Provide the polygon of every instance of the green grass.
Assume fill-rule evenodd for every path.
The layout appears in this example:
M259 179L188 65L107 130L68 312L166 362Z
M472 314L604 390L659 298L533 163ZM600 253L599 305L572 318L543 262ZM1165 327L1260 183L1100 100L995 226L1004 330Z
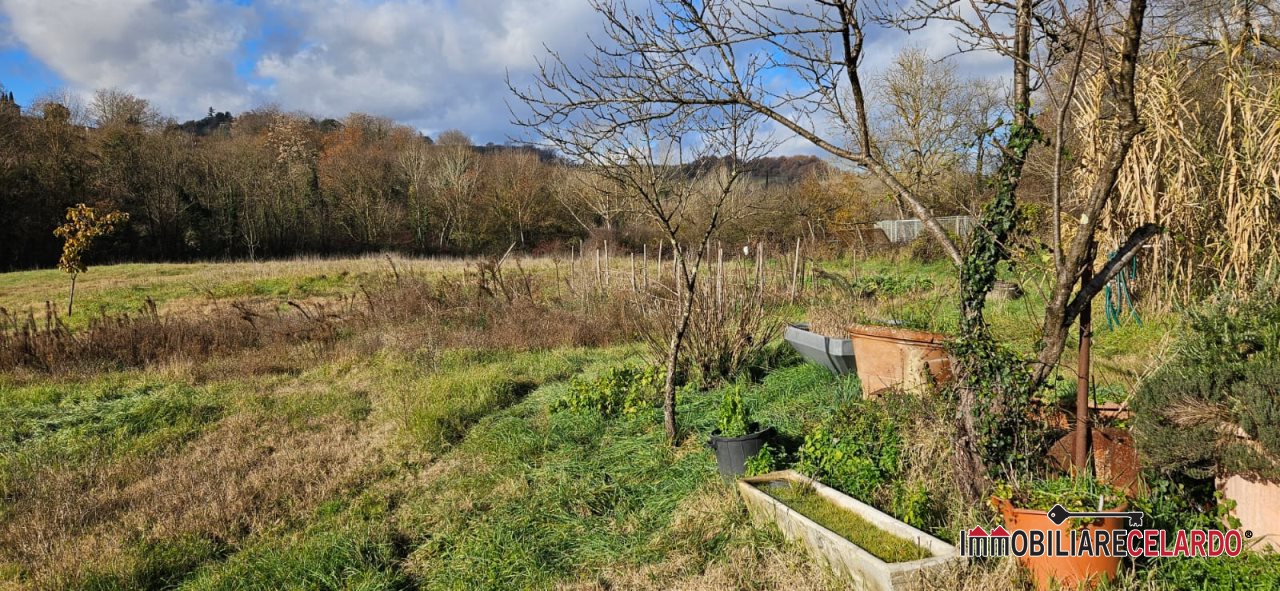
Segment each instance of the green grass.
M657 408L633 416L609 420L590 413L549 411L550 404L564 394L568 378L575 373L593 375L618 362L635 362L636 349L576 350L520 354L501 362L493 353L460 350L435 361L449 371L421 385L418 394L449 391L473 398L480 383L500 390L507 380L546 378L541 386L507 408L492 410L481 417L437 461L443 469L392 496L363 495L383 500L365 503L334 500L305 531L267 533L223 559L205 565L181 587L199 589L288 587L285 582L296 579L302 587L392 589L406 584L425 589L488 589L543 588L592 578L609 569L635 569L672 560L689 576L724 560L732 550L786 551L779 533L754 529L714 470L714 459L703 443L705 426L713 422L717 394L699 392L680 402L680 415L690 434L675 448L666 442ZM812 411L796 414L795 409L830 407L837 380L818 367L794 366L778 371L746 394L763 420L782 419L781 430L798 433ZM712 513L681 520L682 509L703 498L719 499ZM411 361L378 359L373 367L400 363L399 371L410 372ZM441 431L428 430L430 441Z
M549 409L575 375L591 376L619 363L639 363L642 346L522 352L470 349L435 350L395 343L353 352L301 351L298 371L226 378L211 382L165 369L65 378L0 377L0 487L44 464L74 468L87 457L109 463L126 456L165 458L188 453L187 444L235 416L261 417L300 431L332 425L388 441L345 489L282 519L228 538L154 528L157 534L118 532L127 549L115 565L86 560L80 587L99 589L173 588L470 589L542 588L600 581L625 589L640 581L680 581L726 570L744 587L765 588L785 584L767 576L767 555L803 561L773 528L755 528L716 471L714 457L705 446L723 392L684 393L678 404L681 435L673 447L666 439L657 407L616 419ZM381 259L335 261L95 267L81 278L80 309L71 324L84 323L100 302L113 310L134 309L151 296L169 313L193 312L213 298L297 299L348 294L362 277L390 272ZM781 447L793 449L809 427L861 392L856 377L840 377L780 354L742 394L754 420L776 429ZM18 309L65 296L65 275L52 271L0 274L0 305ZM927 279L936 286L926 297L943 299L956 282L948 263L856 262L859 274L894 274ZM997 331L1029 349L1037 323L1026 320L1039 301L1030 288L1026 300L991 304L990 316ZM1119 360L1163 335L1158 318L1145 325L1099 334L1097 350ZM11 564L0 564L0 586L20 576ZM794 320L806 312L798 305L775 311ZM939 316L954 319L954 303L942 299ZM850 262L821 264L848 274ZM432 262L422 261L416 272L438 272Z
M335 590L383 590L407 588L407 578L397 570L398 550L385 525L320 523L298 534L265 540L251 545L221 563L195 571L193 577L178 584L177 589L197 591L236 590L316 589Z
M107 458L127 454L141 455L175 450L222 416L224 408L216 388L201 388L132 376L110 375L96 380L17 386L0 382L0 491L8 491L14 478L25 478L30 471L47 464L76 465L86 458Z
M811 486L789 482L777 481L778 485L766 483L757 486L758 489L822 526L841 536L880 559L888 563L907 562L928 557L930 553L916 544L886 532L855 513L837 506L816 493Z

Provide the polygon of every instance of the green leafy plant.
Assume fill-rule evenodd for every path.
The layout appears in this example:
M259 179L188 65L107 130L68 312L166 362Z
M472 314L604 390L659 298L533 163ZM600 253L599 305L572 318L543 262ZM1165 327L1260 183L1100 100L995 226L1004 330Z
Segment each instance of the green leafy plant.
M747 477L756 476L769 473L775 471L779 462L774 448L766 443L755 456L747 459L745 466L745 473Z
M877 404L858 402L843 407L808 433L799 451L798 470L850 495L866 500L870 500L878 488L888 483L899 472L902 443L896 424Z
M1087 477L1061 476L1054 478L1021 482L1012 484L1007 482L997 484L993 490L993 495L998 498L1009 500L1017 508L1041 511L1047 511L1057 504L1070 511L1096 511L1114 508L1127 502L1124 491Z
M654 407L657 403L662 380L662 371L655 366L641 367L623 365L610 368L594 379L587 379L579 376L572 379L565 395L552 404L552 411L563 411L594 412L606 417L612 417L624 414L631 414Z
M736 384L725 388L718 413L717 424L717 431L719 436L729 438L746 436L750 431L752 426L749 412L742 398L743 385Z
M906 276L898 274L872 274L858 277L848 283L848 291L853 295L864 298L873 298L881 296L901 296L934 288L934 282L926 277Z
M1003 470L1023 471L1030 467L1036 457L1032 450L1036 450L1039 436L1027 419L1030 402L1035 392L1030 385L1032 380L1026 361L1014 351L998 344L985 331L977 333L967 333L949 343L948 348L957 361L957 371L963 378L950 387L956 399L963 399L965 389L973 400L973 423L977 452L988 472L988 476L996 476Z
M922 484L910 485L900 482L895 482L890 503L891 513L896 517L906 523L918 528L923 528L937 523L941 520L943 512L938 503Z

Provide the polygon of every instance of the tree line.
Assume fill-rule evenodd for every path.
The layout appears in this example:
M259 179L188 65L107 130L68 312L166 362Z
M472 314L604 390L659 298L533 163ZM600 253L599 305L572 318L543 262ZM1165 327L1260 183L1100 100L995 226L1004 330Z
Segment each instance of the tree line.
M235 114L210 110L206 118L180 124L159 114L146 100L115 90L103 90L84 106L69 95L50 96L22 110L6 93L0 115L0 270L47 267L57 263L61 242L52 234L71 207L83 203L127 212L130 221L101 244L94 256L106 262L280 257L304 254L335 255L391 250L422 255L466 255L500 253L513 246L527 251L550 250L593 238L640 243L653 237L651 225L628 204L600 194L593 172L538 148L504 145L476 146L460 131L446 131L433 138L386 118L357 113L326 120L269 106ZM752 190L727 235L825 233L840 205L828 197L842 192L827 185L851 182L813 156L763 158L752 164ZM684 164L691 175L712 167L714 158Z

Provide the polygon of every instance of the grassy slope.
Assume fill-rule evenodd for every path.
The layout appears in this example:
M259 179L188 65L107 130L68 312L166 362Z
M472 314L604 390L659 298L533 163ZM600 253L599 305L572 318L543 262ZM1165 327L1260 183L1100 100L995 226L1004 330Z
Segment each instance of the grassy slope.
M585 588L714 588L823 587L831 582L772 532L748 527L741 508L714 475L714 462L700 441L714 420L715 396L701 395L682 401L681 415L691 434L673 449L663 445L658 413L612 421L546 411L570 375L635 356L636 348L508 354L455 351L435 355L392 347L373 353L354 346L334 353L297 346L278 371L250 376L224 370L206 378L182 365L61 380L0 376L0 486L6 502L0 510L0 585L109 588L494 588L567 586ZM388 273L385 259L97 267L79 281L81 309L132 310L149 296L173 313L198 311L208 294L283 299L348 294L364 274ZM804 366L778 371L749 396L759 418L793 438L849 392L820 371ZM1100 364L1116 361L1118 374L1135 375L1167 320L1098 335ZM0 305L19 309L62 298L66 277L54 271L0 274ZM991 317L997 331L1028 347L1034 294L1023 301L993 305ZM943 302L954 285L946 266L870 261L859 272L896 272L930 277L940 287L929 296ZM396 261L423 270L451 272L461 263ZM210 361L235 370L236 358ZM798 306L784 314L805 317Z
M289 459L302 465L294 471L271 460L287 450L268 453L250 467L236 465L203 478L304 480L311 469L330 472L300 488L277 481L288 494L273 495L263 488L229 486L226 494L257 499L235 505L244 532L186 514L153 496L120 494L109 503L87 503L90 523L49 523L28 513L34 493L41 508L78 502L68 490L37 490L3 517L11 524L39 527L74 551L28 548L22 556L50 561L62 574L48 577L12 562L0 572L51 587L228 589L233 588L528 588L567 584L591 587L604 580L627 587L662 587L674 581L716 589L739 579L759 587L789 583L823 588L829 581L772 532L752 528L726 486L714 475L714 462L698 435L713 421L714 396L705 394L683 402L681 412L693 431L675 449L665 444L657 411L610 421L587 415L547 412L570 375L634 357L634 348L497 355L463 351L436 360L437 371L424 371L416 359L394 354L380 355L366 366L340 359L294 377L274 377L258 383L190 386L148 375L108 375L91 382L1 386L7 476L19 476L18 463L45 476L113 470L140 458L164 468L193 468L189 457L208 459L210 444L254 446L223 431L269 420L275 432L301 432L269 442L293 447ZM791 437L832 405L834 380L815 367L801 366L777 372L747 397L763 417L775 417ZM175 482L153 483L152 493L215 505L225 501L200 495ZM123 522L146 526L123 534L109 527ZM304 433L344 439L337 449ZM82 527L85 535L57 534L58 526ZM146 481L154 475L114 472L117 477ZM540 386L522 399L520 384ZM393 427L393 442L375 435ZM339 455L350 453L361 461L345 463ZM9 530L6 544L23 533ZM205 479L185 485L215 485ZM250 429L247 439L265 435Z

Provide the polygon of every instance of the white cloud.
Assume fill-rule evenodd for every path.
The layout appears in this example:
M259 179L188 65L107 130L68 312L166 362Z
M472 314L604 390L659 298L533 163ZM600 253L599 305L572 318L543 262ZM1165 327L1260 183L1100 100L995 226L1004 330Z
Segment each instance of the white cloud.
M150 99L165 112L180 116L197 114L210 105L226 108L240 108L250 102L235 74L233 57L253 20L252 10L232 4L199 0L114 0L105 3L86 0L0 0L0 6L9 19L9 32L27 50L79 91L113 86Z
M545 41L566 50L565 41L580 47L596 20L588 5L580 0L489 0L454 3L392 1L375 5L347 0L321 0L293 10L282 4L274 6L305 43L292 51L269 52L257 62L257 75L273 80L264 94L284 106L329 114L362 111L388 116L433 133L457 126L483 141L502 142L511 131L506 78L508 71L516 82L528 80Z
M585 0L265 0L246 6L226 0L0 0L0 41L9 36L81 93L102 87L118 87L148 99L166 113L182 119L201 116L207 107L237 111L265 102L335 118L354 111L390 117L432 133L459 127L479 141L501 142L519 132L510 125L507 73L518 84L527 84L546 43L571 62L586 53L588 33L599 30L599 20ZM937 58L953 50L949 27L931 27L909 36L897 31L875 31L869 39L864 67L868 76L884 68L903 44L921 45ZM954 61L960 71L989 75L994 64L987 56L967 56ZM784 152L816 152L808 143L785 134Z

